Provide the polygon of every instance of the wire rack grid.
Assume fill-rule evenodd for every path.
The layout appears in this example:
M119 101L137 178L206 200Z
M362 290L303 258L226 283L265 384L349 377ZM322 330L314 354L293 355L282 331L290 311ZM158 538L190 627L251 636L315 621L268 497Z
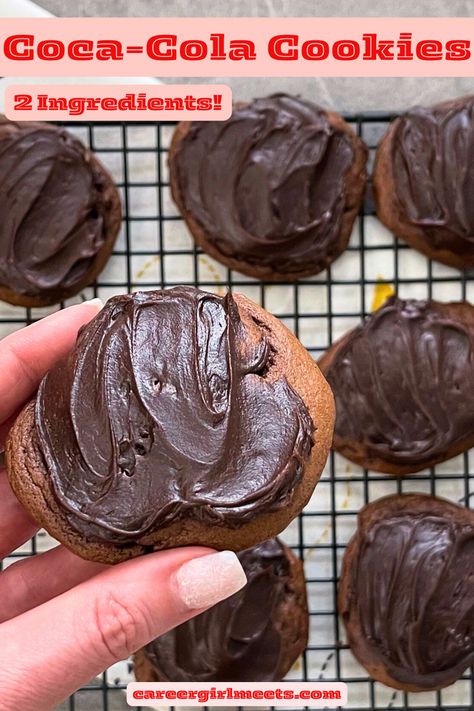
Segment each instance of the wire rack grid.
M361 322L382 295L393 289L403 298L435 298L442 300L474 299L474 274L465 274L430 261L398 241L375 219L370 180L366 198L346 252L325 272L294 284L276 284L261 282L225 268L196 248L171 198L166 155L175 124L165 123L69 123L66 127L90 146L111 172L123 195L124 223L114 251L98 281L75 298L52 309L25 309L0 303L0 336L22 327L59 308L97 295L104 300L117 293L187 284L223 294L228 289L240 291L279 317L299 338L316 359L334 340ZM472 454L468 452L430 470L400 479L367 471L332 453L309 505L281 536L304 559L310 610L310 636L308 648L289 673L289 679L346 681L349 685L349 709L374 711L415 708L420 711L465 710L474 708L474 676L472 668L457 683L440 692L405 694L373 681L350 653L336 609L336 589L344 548L355 529L357 512L364 504L388 493L418 491L444 496L469 506L474 489L474 475L469 474ZM119 663L89 683L60 706L61 711L121 711L127 709L124 688L132 678L130 662ZM370 148L369 172L372 167L374 149L393 117L392 113L370 113L344 116ZM55 545L43 531L4 561L4 566Z

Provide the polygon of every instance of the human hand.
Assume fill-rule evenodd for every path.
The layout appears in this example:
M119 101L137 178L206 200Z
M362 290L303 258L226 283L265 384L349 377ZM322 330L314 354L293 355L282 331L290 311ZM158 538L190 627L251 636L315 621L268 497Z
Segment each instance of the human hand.
M236 555L227 551L218 554L207 548L191 547L154 553L114 566L85 561L60 545L44 553L15 562L0 574L0 708L4 711L47 711L113 663L124 658L167 630L183 622L239 590L247 580ZM8 336L0 342L0 452L4 447L5 437L21 407L34 393L44 373L73 347L78 329L96 315L101 304L94 301L68 308ZM0 560L28 540L38 529L12 493L4 468L0 467Z

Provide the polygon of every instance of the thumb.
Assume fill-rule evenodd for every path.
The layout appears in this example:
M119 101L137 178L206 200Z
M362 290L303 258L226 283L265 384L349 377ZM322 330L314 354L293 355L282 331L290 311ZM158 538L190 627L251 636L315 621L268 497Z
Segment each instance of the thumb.
M113 663L126 657L153 639L239 590L247 580L236 555L228 551L216 553L204 548L184 548L155 553L117 565L61 595L0 625L0 696L3 710L47 711Z

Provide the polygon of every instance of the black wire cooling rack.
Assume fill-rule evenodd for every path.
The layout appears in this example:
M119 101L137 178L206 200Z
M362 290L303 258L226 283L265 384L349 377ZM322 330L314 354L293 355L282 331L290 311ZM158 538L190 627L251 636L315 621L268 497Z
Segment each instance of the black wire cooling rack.
M124 216L123 228L112 257L97 283L69 303L99 295L103 300L117 293L187 284L222 293L227 289L239 290L283 320L292 329L316 359L343 332L357 325L392 287L401 297L432 298L443 300L474 299L474 276L433 263L393 238L375 219L370 181L365 202L347 250L326 272L294 284L271 284L252 279L222 267L195 247L172 201L168 182L167 151L175 124L167 123L71 123L65 126L89 145L112 173L123 194ZM349 683L349 708L378 710L416 708L420 711L451 710L464 711L474 708L474 678L472 668L454 685L442 691L417 694L397 692L371 680L354 659L346 643L343 628L336 612L336 588L344 547L355 529L357 512L367 502L392 492L419 491L445 496L468 506L474 491L474 475L470 474L470 452L417 475L398 479L363 470L333 453L310 504L282 536L304 559L310 608L310 641L307 649L288 677L297 680L340 680ZM127 708L124 691L132 668L126 661L102 674L61 705L61 711L120 711ZM344 116L370 147L370 169L374 150L393 115L386 113L369 113ZM23 326L56 309L26 309L0 304L0 336ZM54 544L43 532L4 561L5 565Z

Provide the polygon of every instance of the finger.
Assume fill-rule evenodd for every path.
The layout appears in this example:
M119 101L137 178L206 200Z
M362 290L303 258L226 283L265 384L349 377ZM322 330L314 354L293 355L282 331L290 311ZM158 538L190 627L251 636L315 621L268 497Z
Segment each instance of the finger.
M204 548L184 548L154 553L114 566L65 593L1 625L0 630L0 695L3 711L45 711L57 705L77 688L115 662L126 657L156 637L237 591L246 583L245 575L236 555L230 552L214 553Z
M37 524L30 518L13 493L4 470L0 470L0 560L27 541L35 534L38 529Z
M2 602L0 610L0 623L19 615L69 590L80 583L96 575L110 566L85 560L75 555L63 546L58 546L41 554L19 560L10 566L0 574L0 598Z
M79 328L93 318L101 308L103 302L94 300L59 311L35 323L9 335L0 342L0 422L7 420L27 399L36 389L41 379L50 367L59 359L67 354L74 345Z

